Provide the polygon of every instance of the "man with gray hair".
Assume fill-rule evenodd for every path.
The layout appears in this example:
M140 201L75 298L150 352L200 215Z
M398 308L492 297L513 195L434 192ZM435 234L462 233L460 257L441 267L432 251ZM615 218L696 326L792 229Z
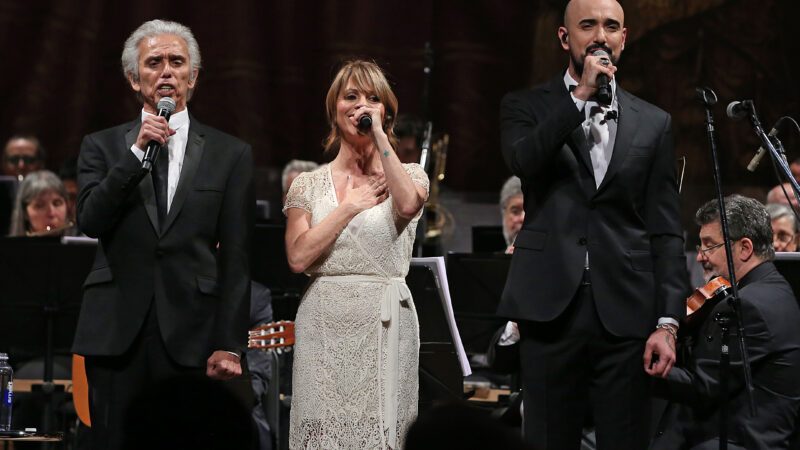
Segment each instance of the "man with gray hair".
M766 209L770 216L773 235L773 245L776 252L793 252L797 251L798 245L798 239L800 239L800 228L796 216L789 206L782 204L776 204L772 203L766 205Z
M521 180L516 176L510 176L503 185L500 194L500 204L503 221L503 234L507 247L505 253L510 254L514 252L514 240L522 226L525 214L523 202L523 194L521 184Z
M121 60L124 75L143 106L134 121L85 136L78 161L77 219L83 232L100 240L97 256L85 283L83 301L72 352L85 356L90 398L92 444L96 448L121 448L125 438L123 424L126 407L138 394L162 380L181 375L204 375L218 380L241 374L240 356L246 348L250 293L249 250L254 211L251 148L247 143L202 124L189 114L186 104L197 82L201 61L199 47L190 29L178 23L156 20L143 23L125 42ZM159 101L169 96L176 106L169 120L157 114ZM161 146L153 161L152 172L143 167L144 150L155 143ZM215 430L194 430L198 433L211 433Z
M735 320L730 324L730 366L728 380L728 449L774 449L789 448L789 440L795 428L800 400L800 335L796 327L800 320L800 309L790 286L771 261L774 257L770 218L764 206L756 200L737 195L724 198L734 271L737 280L745 339L752 371L753 395L759 414L750 415ZM734 319L731 307L726 300L720 299L697 329L703 334L695 338L687 361L671 370L664 380L656 380L661 393L672 401L661 421L652 449L701 448L718 448L720 413L722 402L720 379L721 330L716 319L718 312ZM730 279L720 221L720 213L717 200L710 200L696 212L696 222L701 226L698 259L709 263L715 273Z
M313 171L320 166L316 162L303 160L293 159L286 164L283 169L281 178L282 190L282 204L285 203L287 193L293 181L300 173Z

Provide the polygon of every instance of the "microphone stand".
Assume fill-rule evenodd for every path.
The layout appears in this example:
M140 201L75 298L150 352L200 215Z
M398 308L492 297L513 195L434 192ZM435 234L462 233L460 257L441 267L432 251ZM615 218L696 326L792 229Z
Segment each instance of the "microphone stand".
M749 111L749 117L755 132L762 144L763 148L768 150L774 162L778 164L791 185L796 198L800 199L800 186L792 175L788 163L783 156L784 153L782 145L776 135L774 138L779 144L780 152L775 146L767 133L763 129L755 109L753 102L749 100L742 101L747 107ZM790 208L794 211L796 216L800 212L795 210L794 206L790 204ZM778 177L778 183L782 184L780 177Z
M708 87L697 87L696 92L697 98L703 103L705 110L707 132L710 145L713 165L713 172L717 196L724 245L726 252L726 259L731 285L731 294L727 300L730 307L733 311L738 332L739 344L743 367L745 384L751 415L756 416L756 406L754 401L751 370L744 335L744 329L740 301L732 256L730 237L722 188L713 117L710 107L717 103L717 95ZM720 414L719 450L727 450L727 425L729 421L727 404L728 400L728 376L729 366L728 343L728 317L722 315L714 318L723 330L719 371L720 375L720 391L723 409Z

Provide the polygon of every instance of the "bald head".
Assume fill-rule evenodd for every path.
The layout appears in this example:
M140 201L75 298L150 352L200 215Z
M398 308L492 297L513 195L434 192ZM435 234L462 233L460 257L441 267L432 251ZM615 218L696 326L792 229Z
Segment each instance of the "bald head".
M563 21L564 19L564 26L568 28L576 23L572 21L580 21L581 12L595 8L610 8L617 11L619 17L624 21L624 12L621 5L615 0L570 0L565 7ZM624 22L619 24L624 27Z

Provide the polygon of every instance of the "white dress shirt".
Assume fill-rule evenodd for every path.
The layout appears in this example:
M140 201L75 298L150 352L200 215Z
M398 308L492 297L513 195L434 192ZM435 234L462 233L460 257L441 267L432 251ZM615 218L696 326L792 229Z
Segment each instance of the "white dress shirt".
M600 105L594 100L586 101L579 99L570 91L570 95L579 111L584 110L587 118L582 124L583 129L588 142L591 143L590 154L596 185L599 187L607 171L613 152L616 133L616 121L609 127L609 121L604 120L606 112L613 110L619 112L615 81L613 77L609 83L612 90L612 101L610 106ZM571 86L577 86L578 82L573 78L567 70L564 76L565 85L569 91ZM679 323L671 317L660 317L657 324L666 323L678 327ZM586 256L586 267L589 267L588 250Z
M189 123L188 108L172 115L169 120L169 126L177 132L168 138L169 160L167 191L167 212L169 212L177 187L181 171L183 165L185 152L188 140ZM138 148L135 143L131 146L131 150L138 159L142 162L144 155L144 151ZM148 115L153 115L143 110L141 115L142 121Z
M609 123L605 119L605 115L610 111L618 111L618 105L616 95L616 84L613 78L609 82L612 90L612 101L610 106L600 105L595 101L591 100L586 101L576 98L571 91L570 95L578 110L585 111L586 119L582 125L587 141L591 143L590 155L597 188L600 185L607 171L613 153L616 131L616 122L609 128ZM568 70L563 79L568 90L572 86L577 86L578 82L571 77Z

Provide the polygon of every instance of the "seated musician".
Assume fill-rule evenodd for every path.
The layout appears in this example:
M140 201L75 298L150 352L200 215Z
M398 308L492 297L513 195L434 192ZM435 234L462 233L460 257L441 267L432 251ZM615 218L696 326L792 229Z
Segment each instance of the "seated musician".
M521 185L521 181L517 176L512 176L505 181L502 187L500 195L500 204L502 216L503 237L505 238L506 246L505 254L511 254L514 250L514 241L522 226L525 214L523 207L523 194Z
M20 184L18 189L9 232L9 236L76 235L73 223L69 220L67 193L63 184L55 173L45 170L30 172Z
M685 361L672 368L665 380L657 379L657 390L671 402L661 421L651 449L717 449L719 442L721 392L720 375L721 328L715 318L718 313L730 313L730 368L728 379L728 412L727 431L728 449L776 449L789 448L789 440L794 430L800 405L800 309L789 285L770 260L774 258L773 238L769 215L762 203L750 198L733 195L726 198L725 202L734 272L738 285L745 339L752 373L753 397L758 411L754 416L750 413L735 319L727 300L711 299L700 311L689 316L687 323L681 330L696 329L696 334ZM701 226L699 260L710 265L716 274L729 278L717 199L703 205L696 213L696 222ZM710 313L699 320L694 315L705 311Z
M502 228L506 246L505 254L511 254L514 250L514 241L521 228L525 214L523 207L524 200L520 178L516 176L511 176L504 183L501 189L499 203L502 216ZM509 321L498 330L490 341L490 346L487 354L489 366L501 373L514 373L519 371L519 352L517 344L519 340L519 332L516 322Z

